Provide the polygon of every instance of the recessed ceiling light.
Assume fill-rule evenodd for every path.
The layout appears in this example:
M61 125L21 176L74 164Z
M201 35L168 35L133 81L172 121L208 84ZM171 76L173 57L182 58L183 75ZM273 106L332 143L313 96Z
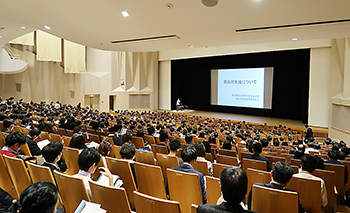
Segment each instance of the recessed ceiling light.
M26 29L28 27L22 26L21 29Z
M300 39L296 37L295 38L291 38L292 41L298 41Z
M44 25L44 29L45 28L49 30L51 30L51 27L47 25Z
M190 45L187 47L191 48L196 47L194 45Z
M4 37L0 35L0 38Z
M124 11L121 12L124 17L128 17L129 15L129 13L128 12L124 10Z

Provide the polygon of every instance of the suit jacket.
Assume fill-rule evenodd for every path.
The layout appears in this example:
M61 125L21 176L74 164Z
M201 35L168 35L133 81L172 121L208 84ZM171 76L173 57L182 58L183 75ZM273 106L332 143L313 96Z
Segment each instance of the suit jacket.
M35 156L41 155L41 149L38 147L37 142L36 142L31 138L27 136L26 137L27 143L29 148L32 155Z
M254 213L254 211L246 210L244 210L240 204L236 205L230 205L226 202L224 202L219 205L212 204L208 204L202 205L204 204L199 204L197 211L199 213L230 213L228 212L235 213Z
M335 159L330 159L332 160L328 160L324 161L324 163L333 164L340 165L344 165L345 167L344 180L344 184L348 183L348 170L347 165L344 164Z
M9 129L5 128L4 127L1 131L1 132L8 133L12 133Z
M259 154L254 153L253 155L249 155L244 157L244 158L249 159L257 160L261 161L265 161L267 166L267 170L269 173L272 169L270 164L268 160L268 159L265 158L260 156Z
M121 146L122 146L123 143L122 142L121 138L114 135L108 135L108 137L112 138L114 143L114 145Z
M14 200L11 196L10 194L9 194L1 188L0 189L0 213L8 213L11 211L8 211L9 207L12 205L12 201Z
M275 189L287 191L294 192L293 190L288 189L281 185L277 183L271 181L269 184L255 183L252 185L257 185L266 187ZM252 198L252 190L253 186L252 186L249 193L248 198L247 205L249 210L251 210ZM299 212L300 213L305 213L305 212L299 199L299 194L298 196Z
M185 172L198 174L199 178L200 185L202 194L202 200L204 204L205 204L207 200L206 191L204 180L203 174L197 171L190 165L186 164L183 164L177 167L171 168L174 170ZM165 187L166 189L167 194L169 194L168 184L168 180L166 179Z
M58 168L53 165L46 162L45 161L42 165L42 166L49 167L54 178L55 177L54 174L55 169L56 171L61 172Z

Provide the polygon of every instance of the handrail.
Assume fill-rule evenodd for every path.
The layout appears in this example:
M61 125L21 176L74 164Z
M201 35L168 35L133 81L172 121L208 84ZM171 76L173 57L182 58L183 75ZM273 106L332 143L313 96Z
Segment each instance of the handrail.
M6 52L8 53L11 59L18 60L20 59L20 56L18 54L14 54L11 49L6 46L3 47Z

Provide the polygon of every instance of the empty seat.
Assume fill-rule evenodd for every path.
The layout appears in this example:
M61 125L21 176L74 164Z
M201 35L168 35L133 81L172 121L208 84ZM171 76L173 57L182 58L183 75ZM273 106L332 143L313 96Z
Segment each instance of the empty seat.
M136 191L134 191L134 196L136 208L137 213L179 213L184 212L180 210L180 205L178 201L174 201L170 200L162 199L144 194Z

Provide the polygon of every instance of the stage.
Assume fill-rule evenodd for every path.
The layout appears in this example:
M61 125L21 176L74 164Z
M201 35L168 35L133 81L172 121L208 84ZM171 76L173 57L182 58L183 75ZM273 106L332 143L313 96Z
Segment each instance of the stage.
M237 121L243 121L255 123L259 123L263 124L266 123L270 125L277 125L282 124L280 125L299 128L305 128L305 124L303 124L301 120L295 120L276 118L248 115L227 113L217 112L201 111L197 110L186 109L182 110L178 110L180 111L172 110L169 112L176 113L180 113L190 115L218 118L223 119L229 119ZM326 130L328 129L326 128L312 127L313 129Z

